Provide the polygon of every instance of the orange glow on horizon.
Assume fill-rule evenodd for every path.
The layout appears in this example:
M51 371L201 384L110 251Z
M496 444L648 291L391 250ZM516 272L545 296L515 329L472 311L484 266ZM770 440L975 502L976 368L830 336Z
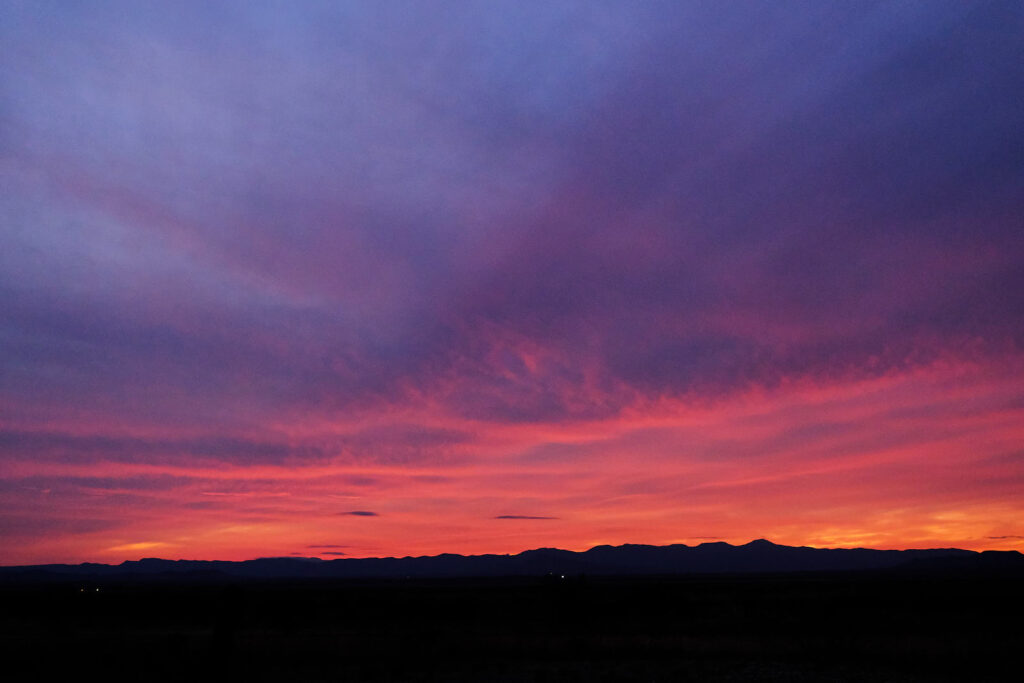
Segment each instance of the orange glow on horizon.
M488 424L433 415L432 424L474 435L470 441L442 445L443 454L427 450L411 463L377 458L356 459L345 453L303 464L97 462L79 463L24 459L4 464L4 475L27 482L68 481L65 493L26 484L18 497L25 514L72 513L80 518L108 520L109 527L78 533L51 533L7 548L3 564L94 561L115 562L152 555L192 559L237 559L292 555L338 557L511 553L545 545L580 551L598 544L686 542L709 537L739 544L761 536L786 545L895 548L953 546L977 550L1022 548L1024 506L1014 494L1022 471L1013 455L1024 440L1024 410L1014 402L1020 376L1005 370L955 366L830 386L796 385L748 393L694 407L683 400L627 410L619 418L579 424ZM323 424L311 433L290 433L294 441L324 438ZM347 516L346 510L369 510L375 516ZM342 435L357 425L333 423ZM553 519L497 519L507 515Z

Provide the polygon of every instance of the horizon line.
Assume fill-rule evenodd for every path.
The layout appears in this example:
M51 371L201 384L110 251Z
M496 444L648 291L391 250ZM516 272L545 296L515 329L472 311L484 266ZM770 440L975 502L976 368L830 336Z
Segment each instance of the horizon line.
M683 543L651 544L625 542L620 544L598 544L583 550L571 550L550 546L543 546L524 549L517 552L464 554L451 552L443 552L427 555L346 556L324 559L316 555L267 555L238 560L179 558L172 558L149 556L113 563L86 561L76 563L60 562L9 565L0 563L0 568L98 565L114 567L128 563L152 560L171 562L214 562L241 563L265 560L317 560L325 562L333 562L351 560L395 560L433 558L450 555L466 558L491 556L511 557L530 552L546 550L582 554L598 548L620 548L628 546L659 548L681 546L689 548L697 548L707 545L725 545L735 548L745 547L761 542L772 546L797 549L828 550L865 550L879 552L932 551L953 550L978 554L989 552L1024 554L1020 549L990 549L976 550L951 546L888 548L877 548L865 546L829 546L789 545L777 543L763 537L759 537L743 543L732 543L722 540L707 540L695 545Z

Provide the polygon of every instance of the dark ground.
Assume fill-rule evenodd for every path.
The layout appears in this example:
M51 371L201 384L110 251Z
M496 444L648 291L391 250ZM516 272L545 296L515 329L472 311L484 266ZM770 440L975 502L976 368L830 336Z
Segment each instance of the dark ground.
M581 577L495 580L250 582L174 581L0 584L0 649L5 671L29 671L22 680L78 679L95 672L104 680L465 681L931 681L1020 680L1012 668L1024 650L1024 581L1011 577L916 577L854 574L838 575L599 579Z

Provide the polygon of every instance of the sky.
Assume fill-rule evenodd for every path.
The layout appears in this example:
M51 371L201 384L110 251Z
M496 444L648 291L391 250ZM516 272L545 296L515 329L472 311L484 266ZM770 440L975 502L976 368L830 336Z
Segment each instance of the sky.
M1024 5L1018 2L505 2L39 2L0 3L0 564L112 562L149 557L238 560L266 556L362 557L587 548L600 544L770 541L824 547L1024 549Z

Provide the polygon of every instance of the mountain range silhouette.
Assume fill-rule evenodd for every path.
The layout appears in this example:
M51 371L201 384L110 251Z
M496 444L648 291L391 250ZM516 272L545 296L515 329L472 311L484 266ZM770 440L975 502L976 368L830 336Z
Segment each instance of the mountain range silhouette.
M513 577L518 576L616 576L822 572L848 572L878 570L934 572L991 572L1024 574L1024 555L1016 551L974 551L952 548L895 550L856 549L827 549L779 545L762 538L740 546L716 541L693 546L681 544L662 546L627 544L618 546L602 545L580 552L543 547L514 554L461 555L445 553L437 556L334 559L271 557L242 561L172 560L149 558L112 565L92 563L0 567L0 580L58 580L64 578L125 578L262 579L333 578L337 579Z

